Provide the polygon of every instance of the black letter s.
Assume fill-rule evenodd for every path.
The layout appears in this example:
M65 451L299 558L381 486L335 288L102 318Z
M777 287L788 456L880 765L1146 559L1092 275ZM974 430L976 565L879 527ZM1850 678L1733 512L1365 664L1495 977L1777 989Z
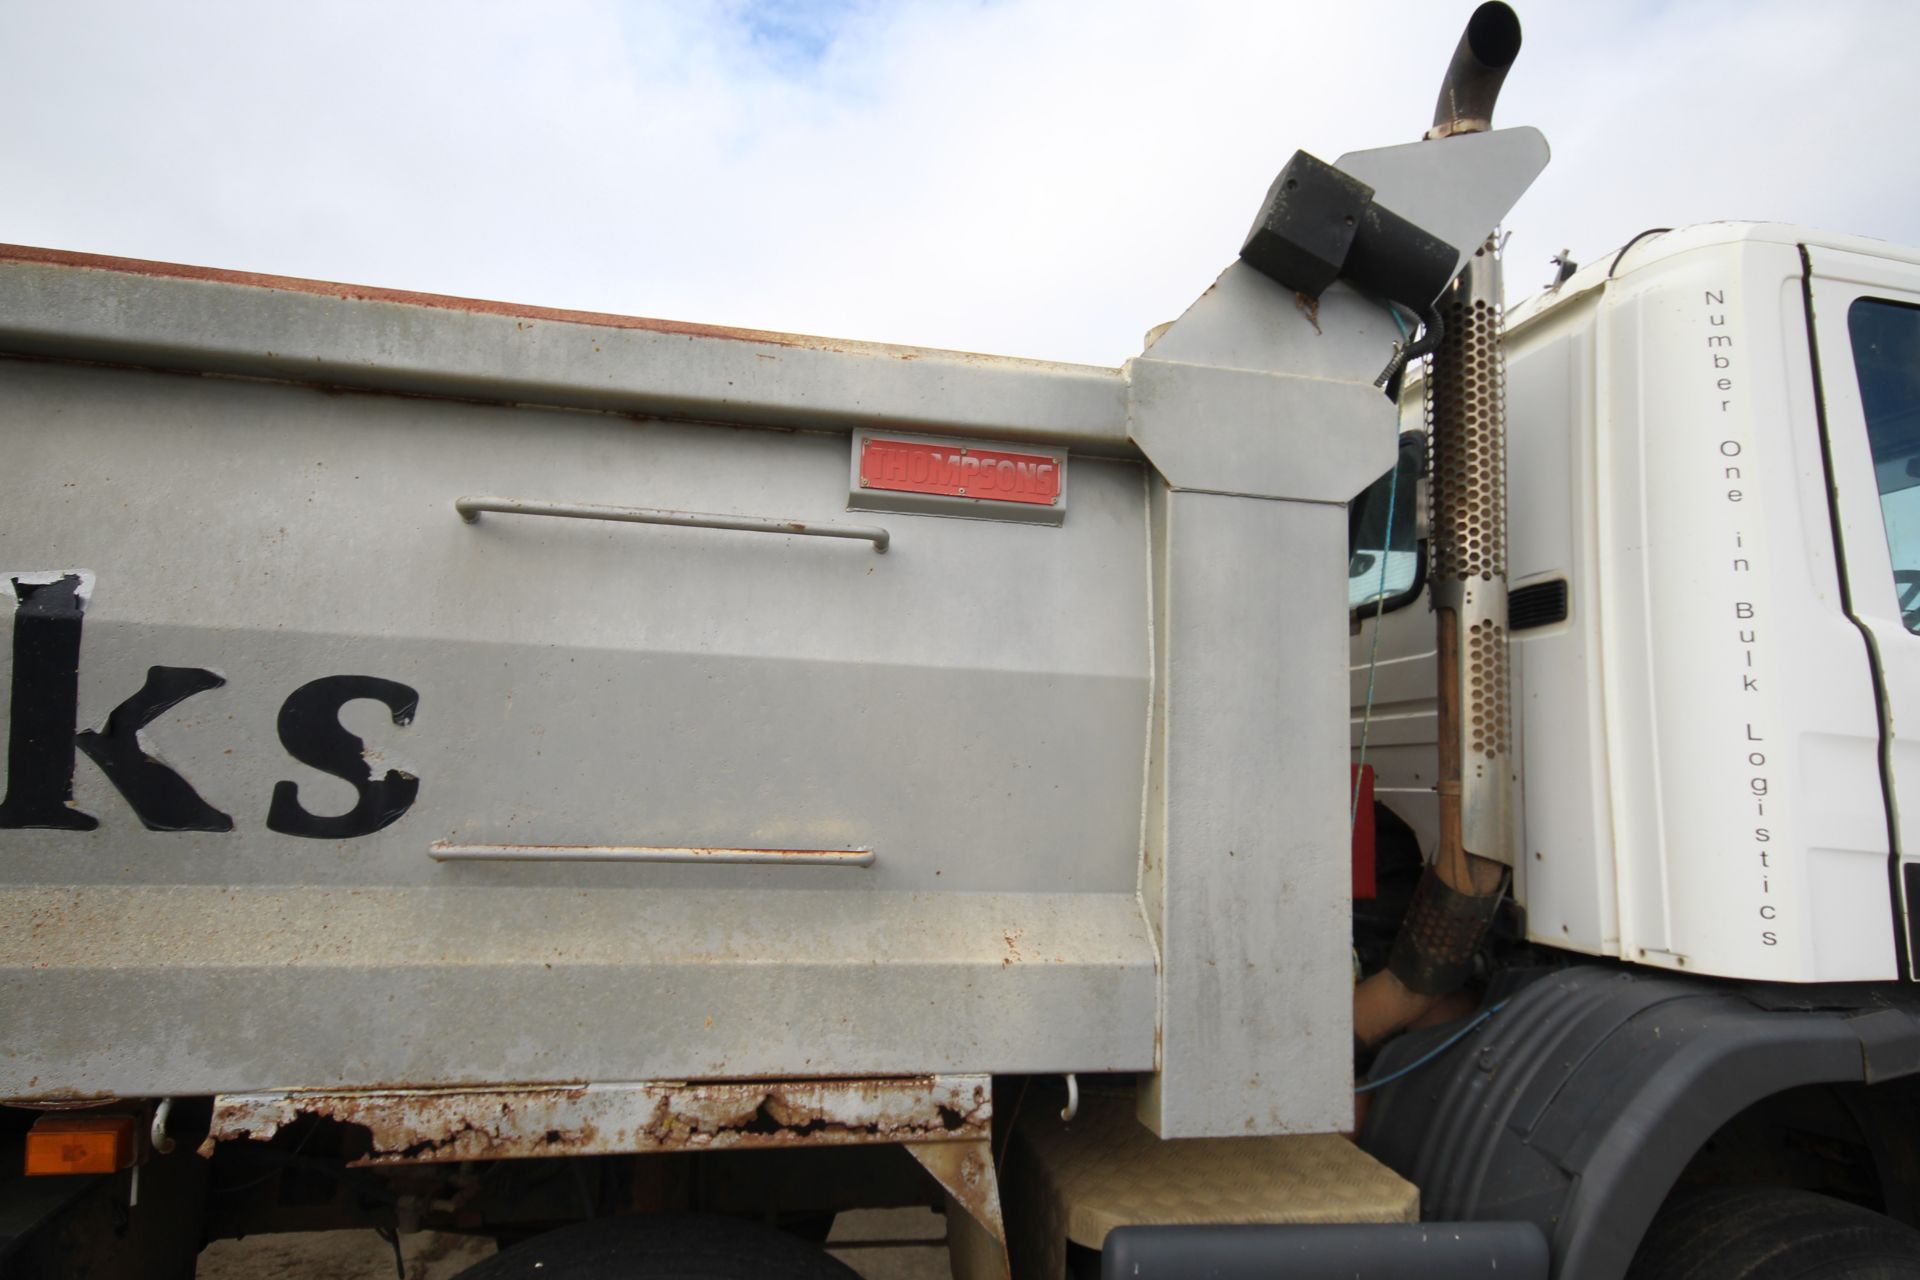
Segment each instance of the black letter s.
M278 716L278 734L286 750L298 761L352 784L360 795L356 805L346 813L333 817L312 815L299 804L297 783L282 780L274 786L267 822L269 829L283 834L320 839L343 839L372 833L398 820L416 800L419 782L414 775L391 769L377 781L364 755L364 742L339 724L338 712L346 703L360 699L377 700L389 708L394 725L410 725L418 705L419 693L405 685L371 676L341 675L316 679L290 693Z

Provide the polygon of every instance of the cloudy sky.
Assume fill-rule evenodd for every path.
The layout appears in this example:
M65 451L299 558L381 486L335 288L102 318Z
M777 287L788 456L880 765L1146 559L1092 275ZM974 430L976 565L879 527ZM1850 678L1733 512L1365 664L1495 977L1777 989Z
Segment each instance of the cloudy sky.
M1418 137L1470 3L1246 0L472 0L407 3L0 0L0 241L562 306L1113 365L1137 351L1144 330L1176 315L1233 255L1272 175L1296 147L1325 157ZM1527 37L1496 120L1541 127L1556 158L1510 220L1509 297L1516 300L1549 278L1548 258L1564 246L1585 262L1647 227L1733 217L1795 221L1920 244L1920 4L1909 0L1771 0L1671 3L1517 0Z

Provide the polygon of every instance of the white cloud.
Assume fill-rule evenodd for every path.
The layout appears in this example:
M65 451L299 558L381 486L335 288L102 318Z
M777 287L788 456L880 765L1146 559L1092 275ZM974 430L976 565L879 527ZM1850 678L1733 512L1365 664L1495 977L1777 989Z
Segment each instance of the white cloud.
M1418 136L1468 6L1238 4L1214 2L780 3L142 4L10 3L0 13L0 238L67 248L573 307L1104 363L1133 354L1145 329L1178 313L1232 255L1273 173L1295 147L1326 157ZM1920 33L1920 9L1903 4L1767 2L1731 6L1522 4L1528 44L1502 98L1500 122L1538 124L1555 144L1555 162L1512 218L1511 294L1529 292L1562 244L1589 259L1646 227L1725 217L1771 217L1920 242L1911 130L1920 113L1906 52Z

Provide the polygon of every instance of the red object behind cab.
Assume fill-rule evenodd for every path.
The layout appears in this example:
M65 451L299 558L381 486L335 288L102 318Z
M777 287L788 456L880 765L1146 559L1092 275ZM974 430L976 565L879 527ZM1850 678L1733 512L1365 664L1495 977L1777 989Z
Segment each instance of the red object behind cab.
M1352 895L1355 900L1371 899L1376 895L1375 862L1374 774L1373 765L1350 766L1350 801L1357 788L1357 808L1352 826L1351 845L1352 871Z

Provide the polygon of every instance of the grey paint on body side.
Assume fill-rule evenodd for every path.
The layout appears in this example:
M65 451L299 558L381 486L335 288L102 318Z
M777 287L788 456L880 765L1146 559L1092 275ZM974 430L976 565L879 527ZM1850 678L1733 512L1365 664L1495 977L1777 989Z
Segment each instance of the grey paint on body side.
M0 1069L0 1097L197 1095L283 1089L440 1088L505 1084L919 1075L929 1062L973 1072L1145 1069L1152 1064L1153 969L1136 901L1125 894L930 894L746 889L725 868L707 888L223 886L21 887L0 892L0 1006L7 1008L10 1051Z
M1151 1071L1144 1114L1167 1137L1330 1130L1350 1124L1343 645L1346 500L1393 459L1394 411L1370 382L1393 347L1386 316L1340 289L1310 318L1291 295L1236 269L1126 373L801 339L587 323L223 281L0 260L0 351L259 377L190 378L71 364L0 360L0 430L10 442L0 565L92 571L75 727L98 728L154 664L206 669L223 677L143 729L142 745L235 820L233 833L145 831L89 759L78 761L73 803L102 820L98 831L0 831L0 996L28 1052L0 1060L0 1097L945 1073ZM823 522L845 521L852 431L863 426L1070 447L1073 506L1060 528L890 512L884 556L859 542L599 521L456 517L452 500L467 493ZM405 684L420 700L409 724L364 699L338 712L371 768L419 778L413 805L364 837L320 841L266 830L267 798L285 782L316 815L348 810L354 789L289 757L276 728L284 698L306 682L350 672ZM433 843L874 850L871 866L435 862ZM527 403L718 419L740 427L527 408ZM288 380L428 396L332 395Z
M1343 504L1393 464L1395 408L1371 382L1392 355L1399 335L1386 311L1338 282L1314 304L1241 263L1235 262L1143 355L1128 363L1128 434L1174 488Z
M1134 892L1148 683L1144 489L1138 464L1090 458L1075 465L1075 518L1063 529L895 514L892 547L721 530L506 518L465 525L451 507L461 492L510 489L566 499L822 519L844 514L849 438L320 392L274 384L19 362L0 364L0 428L13 445L0 564L92 569L79 679L79 727L98 728L155 664L207 668L225 678L143 729L143 744L235 822L232 833L147 831L90 760L76 763L74 804L101 819L98 831L1 831L5 1006L31 1050L0 1063L0 1096L196 1093L298 1087L942 1072L1148 1069L1156 1014L1152 951ZM420 779L417 802L387 827L350 840L313 840L266 830L268 799L283 780L319 815L350 808L353 789L290 758L276 735L281 702L306 681L343 673L378 676L419 692L411 724L364 700L339 713L376 774L398 768ZM872 867L439 863L433 842L874 849Z
M1146 866L1162 961L1160 1068L1141 1095L1141 1118L1162 1137L1338 1130L1351 1125L1351 990L1344 939L1350 931L1342 690L1326 673L1338 669L1345 637L1339 610L1346 515L1337 505L1269 501L1171 490L1154 504L1166 561L1157 664L1165 689L1158 700Z
M1141 1119L1163 1137L1341 1130L1351 1125L1350 870L1346 816L1345 715L1340 678L1345 642L1346 501L1393 463L1398 412L1372 381L1393 351L1393 323L1378 306L1337 284L1313 305L1238 262L1129 367L1129 432L1156 469L1151 505L1155 680L1141 892L1159 951L1161 987L1159 1070L1140 1090Z
M0 253L0 352L102 361L328 384L359 389L846 432L857 425L1046 441L1125 457L1125 387L1117 369L790 335L541 318L500 304L423 305L385 296L342 296L338 290L262 288L259 284L12 260Z
M1454 275L1464 268L1469 257L1550 162L1550 149L1542 133L1529 126L1459 134L1349 153L1339 157L1335 167L1372 187L1376 201L1453 246L1457 252Z

